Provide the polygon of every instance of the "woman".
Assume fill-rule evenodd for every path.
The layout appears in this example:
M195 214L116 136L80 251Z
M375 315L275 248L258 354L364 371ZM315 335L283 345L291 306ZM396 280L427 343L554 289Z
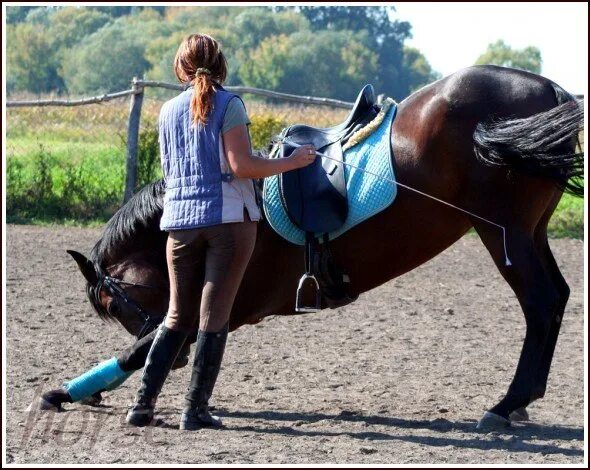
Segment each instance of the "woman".
M311 146L300 147L287 158L270 160L252 156L248 127L249 122L242 99L222 88L227 72L226 60L217 42L208 35L194 34L185 39L179 47L174 62L174 71L180 82L193 84L186 91L164 104L160 112L159 127L162 167L166 184L163 214L159 228L169 232L166 250L171 292L167 316L157 333L147 357L136 401L127 414L127 423L138 426L148 425L153 419L155 402L169 371L188 335L198 327L193 371L179 428L189 430L207 426L221 426L221 420L209 413L208 404L220 368L228 331L228 323L233 302L254 247L256 236L256 221L260 219L260 211L256 203L252 178L260 178L306 166L315 160L315 149ZM199 277L204 263L205 278ZM199 316L196 300L201 297Z

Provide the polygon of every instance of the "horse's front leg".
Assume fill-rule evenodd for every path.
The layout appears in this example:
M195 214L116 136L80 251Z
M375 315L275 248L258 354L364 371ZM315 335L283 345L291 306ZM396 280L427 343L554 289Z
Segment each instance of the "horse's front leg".
M60 388L51 390L38 397L35 398L29 407L28 411L38 410L53 411L63 411L63 403L73 403L78 402L92 406L98 406L102 400L102 392L113 390L121 385L135 370L124 370L118 357L113 358L103 361L81 375L67 382Z
M143 368L148 353L156 333L155 330L138 341L115 357L100 363L83 374L66 383L62 387L51 390L34 399L28 410L41 410L62 411L64 403L73 403L77 402L93 406L98 406L102 400L102 392L114 390L124 383L135 371ZM188 363L188 357L190 350L190 342L195 338L189 338L183 348L173 367L175 369L183 367Z

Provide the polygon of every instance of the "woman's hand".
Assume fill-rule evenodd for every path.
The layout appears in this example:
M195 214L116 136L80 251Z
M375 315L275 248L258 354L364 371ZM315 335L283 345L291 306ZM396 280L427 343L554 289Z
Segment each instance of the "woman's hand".
M267 159L252 155L250 141L246 125L238 125L223 134L223 142L227 160L230 167L235 176L239 178L263 178L307 166L315 160L316 156L316 149L311 145L307 145L296 148L288 157Z
M304 145L295 149L288 158L292 160L294 165L294 169L302 168L314 162L316 158L316 148L312 145Z

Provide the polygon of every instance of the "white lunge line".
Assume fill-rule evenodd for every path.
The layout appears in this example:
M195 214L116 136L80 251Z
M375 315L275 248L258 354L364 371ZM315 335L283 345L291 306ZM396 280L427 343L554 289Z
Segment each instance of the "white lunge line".
M400 181L385 177L350 163L333 158L321 152L316 152L316 154L320 156L351 167L380 179L384 180L424 196L474 217L499 228L502 230L503 240L503 245L505 257L505 266L511 266L512 264L507 253L506 231L506 227L455 205L419 190L399 182ZM303 144L297 144L287 139L283 139L283 142L295 147L299 147Z

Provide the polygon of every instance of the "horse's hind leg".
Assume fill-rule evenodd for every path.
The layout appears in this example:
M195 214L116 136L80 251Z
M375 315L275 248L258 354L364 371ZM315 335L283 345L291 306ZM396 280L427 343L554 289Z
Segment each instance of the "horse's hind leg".
M535 386L533 390L532 400L541 399L545 394L548 377L565 309L570 293L570 288L561 273L550 248L547 236L547 227L550 219L561 197L561 193L558 193L546 211L536 227L534 234L534 240L538 255L552 279L559 295L559 300L553 313L547 338L544 350L541 358L540 365L536 378ZM528 420L528 413L524 407L516 410L509 417L513 420Z
M541 359L541 364L537 376L533 399L537 399L542 398L545 394L548 377L560 328L562 323L566 305L569 299L570 289L561 272L556 262L548 242L547 235L547 226L550 218L562 195L558 195L548 211L547 210L535 231L535 241L538 252L553 280L559 294L559 300L552 317L546 344Z
M474 226L491 254L498 268L515 293L524 313L526 324L526 335L514 377L504 398L485 414L478 427L508 425L510 413L527 406L535 397L538 374L542 364L541 360L551 328L552 319L560 301L560 294L551 275L539 256L535 243L533 230L528 231L513 229L508 231L508 244L512 265L505 266L504 255L501 236L495 231L475 221Z

